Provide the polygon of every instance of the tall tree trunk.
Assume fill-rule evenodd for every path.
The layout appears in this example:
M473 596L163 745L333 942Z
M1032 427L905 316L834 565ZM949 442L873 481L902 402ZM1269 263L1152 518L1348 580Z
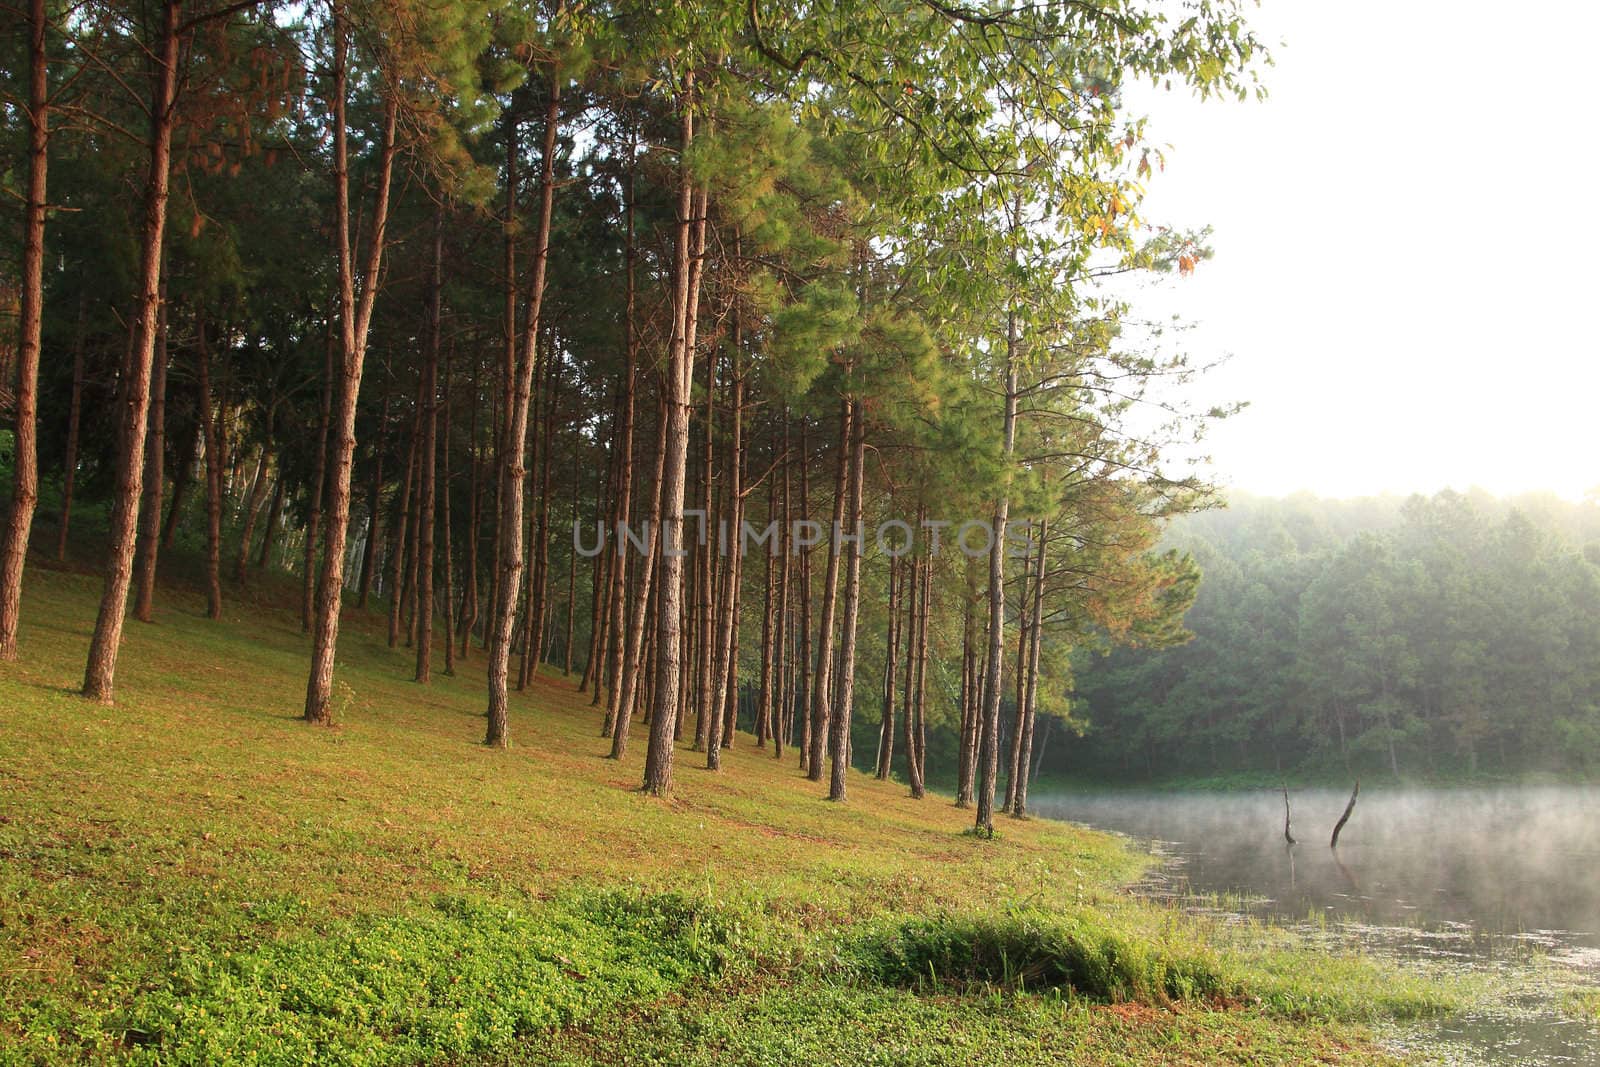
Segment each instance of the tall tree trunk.
M793 701L792 672L789 668L788 644L789 628L789 591L791 568L790 491L789 419L786 409L782 420L782 451L781 528L777 546L781 556L778 581L778 601L775 625L776 633L775 659L779 690L775 720L772 731L774 759L782 759L783 743L787 740Z
M568 556L568 573L563 640L563 675L570 678L574 663L574 649L573 645L575 614L577 555L576 550L569 547ZM574 475L571 509L571 522L574 526L579 520L579 502L580 480ZM580 443L574 440L575 454Z
M438 374L440 347L442 283L443 209L436 208L434 230L427 339L425 350L422 391L423 407L419 412L422 428L420 448L420 506L418 524L417 556L418 562L415 681L424 684L431 682L434 605L434 573L436 489L435 473L438 450Z
M1048 742L1052 732L1054 718L1047 716L1044 722L1043 729L1039 736L1039 742L1034 755L1029 780L1030 784L1037 782Z
M530 492L538 503L526 516L524 535L525 553L527 557L520 636L520 658L516 686L519 691L526 689L531 677L533 662L537 656L544 604L537 593L542 567L538 537L540 510L545 499L543 488L544 459L546 455L549 397L549 376L552 348L547 330L541 339L541 354L534 373L534 391L530 404L530 421L534 428L525 497Z
M674 742L679 717L682 653L684 502L701 260L704 253L706 195L695 193L688 157L694 137L693 114L694 81L692 72L686 75L680 107L681 121L679 189L674 232L673 315L664 393L666 409L660 533L662 552L657 606L658 630L655 683L643 788L653 796L669 795L673 777Z
M152 52L154 89L150 109L149 163L144 198L138 305L130 370L123 392L124 407L119 428L117 489L111 512L105 586L87 659L83 690L86 697L106 704L113 703L115 672L132 573L142 482L151 372L156 343L172 142L176 106L180 0L164 0L161 36ZM22 538L7 539L12 553L26 546ZM25 510L31 520L32 501L26 501ZM14 583L20 587L20 561ZM15 618L14 611L6 611L6 618ZM28 358L37 359L37 346ZM29 450L34 446L30 429Z
M478 422L481 392L479 385L479 361L475 356L473 362L473 391L468 436L471 468L469 488L467 553L464 570L464 589L459 619L456 625L460 643L459 656L464 662L468 655L472 630L476 622L478 610L478 579L480 528L480 464L478 433Z
M605 552L603 540L600 553L592 557L590 562L591 596L590 626L583 673L578 688L578 692L586 692L593 685L590 706L599 706L615 687L617 676L608 671L614 634L609 613L611 575L615 568L615 552ZM617 461L612 457L610 474L604 479L595 479L593 509L597 527L602 528L610 506L607 492L614 477ZM614 521L606 536L616 536ZM606 715L608 720L614 718L614 712L608 709ZM603 729L600 736L608 737L611 731Z
M1029 626L1030 642L1026 691L1024 701L1025 713L1021 727L1019 773L1011 807L1013 817L1023 818L1027 812L1027 792L1031 776L1028 772L1030 765L1035 727L1040 655L1042 644L1042 626L1048 519L1041 519L1039 529L1039 549L1036 560L1031 622Z
M210 384L210 354L204 314L197 317L196 330L198 392L197 401L205 452L206 510L206 555L207 617L214 620L222 618L222 599L220 573L223 479L223 462L221 454L219 418L213 407Z
M801 720L801 734L797 747L799 751L799 771L809 775L812 735L811 700L814 681L812 677L810 544L801 548L799 563L800 608L797 670L799 674L799 690L793 711ZM800 433L800 521L809 523L809 476L810 458L806 416L802 415Z
M976 625L977 592L974 568L968 560L965 566L966 580L963 614L963 687L961 695L961 731L958 752L958 781L955 802L957 808L970 807L974 800L977 728L980 686Z
M422 373L419 377L411 445L414 471L413 491L409 495L408 508L406 514L407 534L403 586L397 586L404 623L405 647L412 648L416 642L417 618L417 586L420 570L421 513L424 417L426 411L431 414L431 403L425 400Z
M503 216L503 308L502 319L503 341L498 389L490 387L490 397L493 479L493 511L495 522L487 602L490 614L483 625L482 648L488 653L495 636L494 616L498 610L504 547L500 533L503 511L506 440L506 418L513 401L517 376L518 335L516 249L519 178L517 168L519 152L519 117L515 108L504 111L506 192Z
M841 401L834 499L830 526L828 532L829 550L823 586L818 635L815 676L810 714L811 727L807 777L813 781L821 781L823 762L829 739L834 651L834 620L837 604L837 590L840 565L841 537L851 459L851 432L853 409L849 401Z
M398 109L393 93L385 93L383 127L372 230L358 305L355 289L356 280L349 226L349 187L346 120L346 27L343 7L336 3L334 14L333 128L335 167L335 208L340 282L341 374L333 425L332 480L317 601L317 615L304 711L306 721L323 725L332 721L330 704L344 581L345 549L348 533L357 405L372 311L379 287L395 152Z
M78 462L82 396L85 377L86 308L87 296L81 297L76 338L74 344L73 373L70 398L68 435L65 447L63 485L57 543L57 560L64 561L66 557L72 505ZM19 359L19 374L26 365L27 356L23 353ZM170 544L170 533L164 537L164 543ZM19 385L18 411L22 406ZM29 320L25 312L22 318L25 325ZM24 274L29 267L25 261ZM0 607L0 612L7 612L6 608ZM22 465L19 454L19 472Z
M630 521L633 483L633 451L638 353L638 340L635 320L636 306L635 174L637 159L637 137L630 139L627 176L624 188L624 351L625 363L622 379L615 448L618 460L611 535L617 545L612 557L607 615L613 635L608 652L606 706L606 722L614 727L618 703L618 684L621 674L624 641L618 639L626 612L627 552L617 524ZM602 681L596 678L595 698L598 703Z
M327 448L335 368L334 339L330 322L325 348L325 358L319 417L317 450L315 455L313 479L308 504L302 579L302 632L310 632L315 612L315 587L317 563L317 546L325 494ZM362 590L364 600L369 548L377 526L370 518L367 545L363 547Z
M920 778L925 784L927 779L926 763L927 745L927 701L929 650L929 619L932 614L934 561L931 555L924 560L922 572L921 622L919 626L918 667L918 686L916 696L917 719L916 752Z
M265 569L269 563L272 549L281 523L283 510L285 503L285 480L281 472L275 480L272 495L267 511L267 519L263 530L261 543L254 566L259 570Z
M921 556L913 556L907 583L907 655L904 670L904 708L907 780L911 795L916 800L925 796L925 782L919 760L918 730L917 681L921 635L919 606L923 597L922 576L923 565ZM922 510L919 506L919 531Z
M417 413L414 413L407 451L406 473L395 501L395 518L391 527L392 532L389 538L389 565L390 577L387 590L389 598L387 640L388 647L396 648L400 641L405 599L406 566L408 557L414 550L414 540L411 536L411 515L414 509L415 485L417 473Z
M700 466L702 485L700 533L694 553L696 568L696 613L689 636L695 655L694 689L696 713L694 749L699 752L707 749L710 736L711 677L714 668L710 636L714 623L718 567L718 561L710 545L716 515L714 438L715 432L716 357L713 351L706 359L705 414L703 430L703 449Z
M364 542L359 576L358 608L366 608L374 578L378 569L384 529L380 516L383 483L384 461L386 453L390 403L389 387L386 382L381 405L377 443L374 453L374 468L369 490L367 535Z
M549 366L546 374L543 435L539 455L539 502L535 525L535 542L533 548L533 577L530 606L532 670L535 674L543 659L550 608L549 581L549 521L556 404L559 397L562 361L557 341L553 335L548 335L546 356Z
M584 666L577 688L580 693L590 693L590 707L601 707L606 704L616 676L607 674L610 663L610 625L609 612L614 550L607 552L605 538L615 536L614 494L619 462L610 434L607 434L605 475L592 479L594 523L600 538L598 554L590 557L590 580L591 612ZM581 517L574 515L574 536L576 540ZM614 713L608 708L605 713L608 727ZM614 404L611 423L614 428L618 420ZM600 736L609 737L609 730L603 727Z
M147 430L143 495L136 565L135 619L144 622L153 621L156 576L163 502L165 445L165 397L167 385L168 339L167 327L166 284L164 280L160 286L161 298L157 316L158 338L152 366L151 392Z
M1031 651L1029 598L1030 594L1029 583L1032 570L1032 541L1030 527L1021 565L1021 574L1019 582L1018 643L1015 677L1015 712L1006 763L1007 773L1003 811L1011 812L1015 800L1022 749L1023 729L1026 715L1027 681L1029 674L1029 655Z
M47 22L44 0L30 0L28 28L29 49L28 130L28 184L25 203L15 407L14 476L10 506L0 538L0 661L17 659L17 632L23 576L33 517L38 497L37 444L37 402L42 330L44 241L46 219L49 129L48 62L45 45ZM75 361L75 400L79 389L81 354ZM66 517L62 519L59 555L64 555ZM157 97L158 114L164 113L166 97ZM165 178L163 173L162 192L164 212Z
M992 836L994 800L998 772L999 750L999 724L1005 603L1004 577L1005 537L1009 508L1009 489L1003 481L996 503L991 531L988 601L989 613L988 655L983 687L978 784L975 827ZM1008 317L1003 434L1003 461L1009 464L1014 447L1017 404L1017 359L1019 343L1017 319L1014 310Z
M662 484L665 466L669 427L667 412L666 386L663 382L658 406L655 451L654 489L646 522L645 545L642 550L631 606L631 614L623 633L619 635L618 644L624 646L621 674L616 684L618 695L610 758L620 760L625 755L630 723L636 702L648 707L649 703L636 700L645 666L644 648L651 617L646 613L653 599L659 601L659 590L653 584L657 559L661 551ZM619 531L617 554L637 549L626 545Z
M774 566L775 545L768 549L763 564L762 629L761 633L759 691L755 725L755 741L758 749L763 749L770 733L775 703L774 687L778 677L776 668L777 622L777 572L779 568ZM777 478L773 475L768 482L766 517L769 524L774 520L776 512L776 494Z
M174 469L172 494L160 532L160 544L162 549L169 549L174 541L178 523L183 513L188 491L193 479L193 470L197 457L197 447L199 436L194 426L186 426L180 437L179 451Z
M246 581L249 558L254 538L254 531L273 475L271 470L274 460L274 435L271 414L268 418L267 439L260 450L255 474L245 503L240 542L234 565L235 580L242 584Z
M738 355L742 348L742 328L737 310L735 316L735 345L733 415L733 483L731 491L733 510L728 543L729 579L731 586L731 607L726 633L727 657L723 693L724 720L720 740L722 749L731 748L736 731L740 705L738 677L744 558L740 548L740 536L745 514L746 451L742 431L744 392L743 370Z
M890 556L887 595L887 626L885 640L885 665L878 748L875 772L876 779L887 781L890 776L894 752L895 706L896 678L900 636L899 614L902 579L899 557Z
M855 662L860 594L860 574L863 549L864 416L861 401L857 399L851 402L852 413L850 435L846 444L849 460L846 521L852 537L846 563L841 641L841 666L833 715L830 787L829 799L842 802L847 799L847 774L850 764L851 729L853 709Z
M739 310L736 304L733 343L730 417L731 437L728 459L727 512L729 516L727 537L717 537L716 551L724 560L724 577L715 635L716 661L711 709L713 722L707 749L709 769L720 769L719 749L731 746L736 720L730 722L727 713L729 691L736 691L738 604L742 568L739 547L739 532L743 517L743 481L742 477L743 443L742 427L743 381L739 353L743 341Z
M454 676L456 657L454 635L451 622L454 617L455 590L450 486L451 410L451 364L455 347L452 341L452 353L446 364L442 405L442 425L440 435L439 479L440 532L442 539L443 593L443 609L445 664L444 671L447 676Z
M521 356L509 381L504 440L499 459L497 565L500 569L496 587L489 646L487 727L485 744L503 748L509 745L507 684L516 604L523 564L523 521L528 417L549 251L554 189L554 164L559 118L560 80L552 65L542 149L539 210Z

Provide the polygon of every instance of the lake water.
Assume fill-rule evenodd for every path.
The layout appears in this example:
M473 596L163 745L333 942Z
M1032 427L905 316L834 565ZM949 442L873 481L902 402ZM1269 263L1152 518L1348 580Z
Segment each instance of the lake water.
M1179 898L1194 907L1216 907L1213 896L1223 896L1227 908L1302 929L1324 941L1355 943L1364 951L1443 966L1493 970L1511 992L1472 1014L1440 1020L1396 1036L1395 1041L1459 1063L1600 1064L1600 1028L1562 1016L1555 1005L1552 972L1578 985L1600 986L1600 790L1580 787L1408 790L1366 786L1334 852L1328 845L1331 832L1349 798L1348 792L1290 791L1292 847L1284 839L1284 800L1281 792L1049 794L1030 799L1036 813L1126 834L1152 844L1168 861L1142 892Z

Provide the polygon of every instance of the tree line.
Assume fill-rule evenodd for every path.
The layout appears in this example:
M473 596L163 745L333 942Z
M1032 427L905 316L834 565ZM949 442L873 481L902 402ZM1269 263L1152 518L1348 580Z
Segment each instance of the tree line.
M1236 495L1227 512L1190 515L1173 524L1168 541L1193 554L1207 576L1186 621L1194 640L1164 650L1081 657L1076 677L1086 735L1053 769L1101 777L1340 771L1407 777L1536 772L1592 773L1600 759L1600 508L1540 496L1508 500L1446 491L1435 495L1342 502L1303 497L1275 500Z
M21 655L22 579L35 522L52 527L33 553L64 557L87 505L103 509L104 594L86 657L84 695L111 703L125 617L156 626L163 552L189 542L202 561L208 615L269 566L298 574L309 660L304 719L330 721L341 619L349 610L387 612L389 644L413 649L417 684L484 658L486 744L509 744L513 695L552 662L589 695L614 758L644 729L646 791L669 793L679 738L717 768L739 725L843 801L853 761L925 789L929 732L954 736L959 801L989 830L996 806L1023 813L1035 719L1058 715L1073 648L1090 641L1160 645L1174 640L1197 579L1192 561L1155 545L1163 521L1204 501L1204 482L1168 471L1163 452L1220 413L1179 411L1167 391L1159 427L1142 418L1147 390L1194 374L1181 356L1162 352L1098 282L1109 273L1188 274L1208 253L1200 238L1140 218L1139 195L1162 160L1120 95L1129 80L1156 80L1205 95L1251 93L1263 53L1235 3L952 4L931 0L812 6L491 0L290 4L217 0L30 0L5 6L3 176L23 211L4 278L16 312L13 485L0 554L0 657ZM919 532L977 517L994 532L979 556L935 549L929 536L904 555L850 532L897 519ZM742 556L694 534L779 521L764 550ZM636 530L594 556L576 550L567 528ZM817 542L794 535L808 521L834 532Z

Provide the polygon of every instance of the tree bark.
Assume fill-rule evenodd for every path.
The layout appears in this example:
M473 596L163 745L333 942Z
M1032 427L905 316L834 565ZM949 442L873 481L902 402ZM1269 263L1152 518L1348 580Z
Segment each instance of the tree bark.
M775 703L774 685L778 677L776 658L777 630L777 569L774 565L774 545L766 554L763 564L762 626L760 652L760 673L758 702L755 725L755 740L757 749L763 749L772 729L772 722ZM766 516L769 523L775 519L777 477L773 477L768 482Z
M480 463L478 435L478 422L481 392L479 386L479 361L474 357L472 403L468 434L471 469L469 487L467 553L464 571L464 588L457 630L459 637L459 656L464 662L468 655L472 630L477 620L478 606L478 576L480 529Z
M519 178L517 168L519 152L519 115L515 109L509 108L504 112L506 189L503 216L503 341L498 389L490 389L491 438L494 469L493 508L495 523L487 602L490 614L483 626L482 647L488 653L495 635L494 618L498 610L504 546L500 535L504 494L504 459L506 455L506 416L513 402L517 372L518 338L516 244Z
M820 781L829 740L834 648L834 619L837 606L837 589L842 545L841 538L849 472L851 468L851 430L853 410L849 401L841 401L834 499L831 522L828 533L829 551L825 572L818 630L815 677L810 713L811 725L807 778L812 781Z
M798 634L799 653L796 666L799 676L798 694L793 712L798 714L801 724L801 736L798 743L800 772L809 775L812 732L811 706L813 679L811 673L813 662L811 640L811 581L810 560L811 546L807 545L801 549L799 561L800 611ZM801 521L809 521L809 474L810 458L806 416L802 415L800 431L800 503Z
M669 431L664 384L658 407L655 452L654 489L646 522L647 532L634 590L630 618L617 644L624 646L621 675L616 684L618 690L617 707L613 728L610 758L619 760L625 756L630 723L644 671L644 648L650 616L646 613L652 599L659 599L659 592L653 585L656 562L661 550L662 487ZM619 535L617 552L633 551Z
M542 442L539 451L539 502L535 525L535 541L533 551L533 576L529 609L530 637L528 644L531 666L525 658L525 674L531 678L544 658L550 607L549 584L549 521L556 404L559 396L562 361L558 345L554 336L547 333L547 369L544 391Z
M906 782L915 801L926 796L926 783L922 775L922 764L918 759L917 731L918 727L917 680L918 649L922 640L922 614L918 613L918 605L922 605L922 557L915 555L911 560L906 603ZM922 507L917 507L918 530L922 530Z
M848 444L849 464L846 522L854 539L850 544L846 566L841 644L841 668L833 717L830 787L829 800L841 802L847 800L847 774L850 764L851 727L853 712L855 662L860 596L860 575L863 550L864 415L861 400L852 401L851 429Z
M407 450L406 471L399 493L395 501L395 516L389 541L388 625L387 644L390 649L399 646L405 601L405 587L408 557L414 550L414 540L411 535L411 515L414 509L415 485L417 470L418 413L414 412Z
M1039 743L1036 749L1032 763L1029 778L1030 784L1037 781L1049 739L1051 735L1054 721L1054 717L1047 716L1044 721L1043 730L1039 734Z
M414 680L425 685L431 681L434 605L434 573L436 490L435 472L438 449L438 374L440 347L442 283L443 210L436 207L434 230L427 338L423 372L421 420L419 517L416 557L418 561L416 612L416 654Z
M406 547L403 585L397 585L406 649L415 646L417 626L417 586L420 568L421 508L421 487L423 459L422 445L425 412L431 413L431 402L424 396L423 374L419 373L412 432L411 450L413 470L413 488L409 495L406 516Z
M326 482L326 461L335 363L334 356L334 341L330 324L325 349L325 359L318 429L318 441L306 524L302 582L302 632L310 632L315 614L315 589L317 562L317 543L321 524ZM369 520L368 545L363 548L363 595L365 591L367 552L377 526Z
M900 635L899 622L901 568L899 558L891 556L889 563L887 598L887 625L885 639L885 666L875 778L885 782L890 776L894 752L895 701L897 665Z
M916 727L913 738L919 780L925 793L927 776L926 767L927 733L927 668L929 656L928 622L931 614L933 561L930 555L923 559L920 571L921 585L919 606L916 689L914 696Z
M792 672L789 668L788 644L789 630L789 592L791 565L789 420L787 410L783 413L782 450L781 527L777 550L781 553L778 582L778 601L776 618L775 665L779 691L772 731L774 759L782 759L784 741L788 739L793 700Z
M271 414L268 418L267 439L260 449L256 470L244 507L240 542L235 561L234 579L242 585L246 580L249 557L254 538L254 531L273 476L271 470L274 458L274 435Z
M741 368L736 361L735 367L736 383L734 404L735 442L733 453L736 482L733 493L734 511L730 534L729 578L732 592L730 621L727 631L728 656L724 690L724 720L721 735L721 748L732 748L741 705L738 681L738 670L741 632L739 622L742 617L743 570L744 558L739 549L739 533L745 517L744 495L746 453L741 431L744 385Z
M539 210L521 356L510 381L504 440L499 459L498 500L500 515L497 549L498 576L489 647L487 727L484 744L496 747L508 747L508 675L516 604L523 564L523 521L528 417L549 251L554 189L554 163L559 119L560 81L552 68L542 148Z
M679 185L674 234L673 315L664 395L666 408L660 532L662 556L657 605L658 628L655 682L643 789L654 796L667 796L672 788L674 743L679 715L682 653L684 502L700 270L704 249L706 193L695 194L688 156L694 137L694 80L692 71L685 78L683 96L679 103L681 128Z
M983 687L977 804L975 827L992 837L994 800L998 768L999 746L999 727L1005 599L1004 582L1005 536L1009 510L1009 490L1003 483L996 502L991 532L993 540L989 555L989 617L988 656ZM1013 311L1008 317L1003 428L1003 462L1009 464L1014 447L1017 404L1017 359L1019 340L1016 316Z
M977 597L975 572L969 560L965 568L966 576L963 623L963 687L961 695L961 731L958 752L958 781L955 802L957 808L971 807L974 800L977 736L978 732L979 698L981 689L976 628L976 613Z
M210 384L210 354L204 314L197 318L196 327L198 396L197 401L205 452L206 508L206 555L207 617L214 620L222 618L222 599L220 573L223 478L223 463L220 451L218 417L213 407Z
M165 0L162 6L162 31L152 56L154 89L150 109L149 165L144 195L138 304L129 372L125 385L119 437L117 489L111 512L105 586L87 659L83 692L89 699L108 704L114 701L114 677L132 574L138 513L141 498L151 370L155 351L170 171L172 134L175 118L178 77L180 0ZM15 547L26 547L13 539Z
M619 637L626 613L627 565L628 551L617 525L631 520L633 481L633 450L638 352L638 341L635 321L636 303L635 179L637 144L630 142L624 205L624 253L625 267L624 352L625 360L619 410L619 428L615 444L618 460L611 535L616 543L612 556L607 614L613 634L608 653L606 708L607 735L613 732L617 715L624 643ZM595 700L599 699L604 678L595 678Z
M48 62L45 45L47 22L44 0L30 0L28 27L29 40L28 139L28 184L25 203L15 410L14 473L11 502L0 539L0 661L17 659L17 632L23 577L32 522L38 499L37 445L37 400L42 331L44 241L46 220L49 129ZM74 400L78 395L81 379L81 351L75 359ZM66 526L64 506L58 555L64 555Z
M573 647L575 611L577 552L569 547L568 556L568 573L563 640L563 675L570 678L574 663ZM579 499L579 480L574 476L572 502L570 511L572 524L578 523Z
M286 492L285 480L281 473L275 478L260 547L257 553L255 565L258 570L264 570L268 565L278 530L281 524Z
M345 548L348 532L357 401L362 377L372 309L379 288L396 143L398 108L393 92L384 93L384 114L372 231L358 304L349 222L349 187L346 120L346 27L343 8L336 3L334 17L333 129L335 162L335 207L340 283L341 377L334 422L331 483L311 661L303 717L310 723L326 724L332 721L331 696L344 581Z
M193 480L193 468L196 462L199 437L196 426L185 426L185 432L181 436L177 462L174 468L172 493L160 533L160 544L162 549L169 549L174 541L178 523L183 513L188 491Z
M63 486L57 544L57 559L64 562L66 558L72 506L78 462L82 396L85 378L86 313L83 305L87 302L85 297L80 300L78 331L74 346L73 373L70 399L68 435L65 448ZM168 530L163 539L164 544L170 544L175 517L169 517ZM19 358L19 374L27 361L25 355ZM19 414L22 406L19 386ZM25 324L29 319L25 313L22 317ZM19 455L19 472L23 464ZM25 261L24 272L28 269Z
M995 782L1000 768L1000 681L1002 649L1005 644L1005 528L1011 505L1010 492L1001 486L989 535L995 538L989 549L989 659L984 670L984 690L982 694L982 732L979 736L978 775L978 816L974 822L976 828L994 837ZM1005 414L1003 424L1003 462L1010 463L1016 437L1016 356L1018 352L1018 325L1014 311L1006 323Z
M742 413L744 382L739 354L743 339L739 311L736 305L733 341L730 417L731 437L728 460L727 511L729 515L727 537L719 536L716 551L723 556L725 573L715 634L716 658L713 695L710 705L712 712L712 728L707 747L707 769L720 769L720 749L730 747L736 724L737 700L732 703L734 714L728 715L730 691L736 693L738 617L742 568L739 547L739 532L743 519L743 490L742 467L743 454Z
M456 657L454 635L451 622L454 617L454 604L455 600L450 483L451 477L450 459L451 437L451 385L450 360L447 360L443 390L438 486L440 514L440 533L442 540L444 645L445 655L444 674L454 676ZM454 346L452 342L452 360Z
M711 635L715 618L718 561L710 546L716 512L714 439L715 429L716 359L714 353L706 359L705 400L705 416L703 428L703 449L700 467L702 486L700 532L694 557L697 570L696 613L688 639L694 650L695 671L693 684L696 713L694 749L705 752L709 745L713 662Z
M1034 732L1035 728L1040 656L1042 645L1043 604L1048 532L1048 519L1041 519L1039 529L1039 549L1036 560L1032 618L1029 628L1031 646L1028 661L1028 672L1018 777L1011 808L1012 816L1020 818L1027 814L1027 795L1030 778L1028 771L1031 764Z
M590 569L591 587L591 603L590 624L584 668L578 687L578 692L587 692L593 686L590 706L600 706L603 700L608 700L618 677L608 671L614 634L609 614L611 582L615 553L603 551L591 559ZM604 479L595 479L594 512L597 526L608 513L609 503L607 490L611 488L618 462L612 457L610 474ZM600 736L609 738L610 730L603 728ZM614 712L607 709L607 720L614 719ZM615 535L614 521L607 536Z
M1032 570L1032 542L1030 529L1027 546L1022 560L1019 584L1019 620L1017 657L1014 675L1015 687L1015 711L1006 763L1007 773L1003 811L1012 811L1017 789L1026 711L1027 684L1031 646L1029 583Z
M168 337L167 326L166 285L163 280L157 318L158 339L152 366L151 392L146 442L144 482L136 565L135 619L142 622L153 622L156 576L163 502L165 443L165 397L167 386Z
M386 453L390 403L389 387L386 383L381 404L377 443L374 452L374 468L369 490L367 535L364 542L358 583L359 587L357 608L366 608L374 576L378 568L383 537L383 524L380 517L383 483L384 459Z
M1359 795L1359 780L1357 780L1347 804L1333 830L1330 841L1330 848L1336 849L1342 831L1352 814Z

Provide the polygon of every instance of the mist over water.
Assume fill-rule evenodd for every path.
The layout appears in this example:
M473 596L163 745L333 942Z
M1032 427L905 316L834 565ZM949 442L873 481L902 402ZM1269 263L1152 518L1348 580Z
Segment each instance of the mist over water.
M1313 913L1385 924L1469 923L1478 933L1500 935L1561 930L1579 944L1600 946L1600 789L1579 787L1520 787L1485 789L1389 789L1366 785L1335 852L1328 847L1331 832L1349 798L1347 791L1290 791L1291 829L1299 844L1289 849L1283 837L1284 799L1278 792L1062 795L1029 798L1038 814L1079 822L1161 843L1171 855L1168 877L1193 894L1245 894L1252 913L1297 921Z
M1328 838L1350 796L1343 790L1289 790L1293 847L1284 840L1284 802L1281 792L1043 794L1029 799L1037 814L1127 834L1151 844L1168 862L1141 891L1201 910L1236 912L1302 929L1323 943L1450 967L1490 970L1525 990L1483 1010L1439 1021L1409 1033L1401 1043L1454 1063L1600 1063L1600 1029L1562 1016L1538 966L1554 963L1579 984L1600 986L1600 788L1569 786L1531 786L1458 789L1389 788L1367 784L1334 852Z

